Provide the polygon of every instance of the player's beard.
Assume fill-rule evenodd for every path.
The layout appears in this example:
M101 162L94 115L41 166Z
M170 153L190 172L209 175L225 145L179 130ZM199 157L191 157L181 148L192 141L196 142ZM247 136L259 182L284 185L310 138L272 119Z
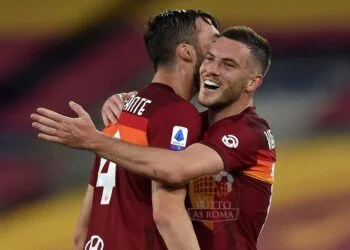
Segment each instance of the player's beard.
M245 89L245 84L238 84L240 85L233 87L235 88L228 88L222 91L222 93L214 100L210 103L203 101L202 103L199 99L199 103L204 106L214 111L219 111L237 102L240 98Z
M205 58L205 56L202 52L200 48L197 48L196 51L197 55L197 59L196 63L194 67L193 79L194 81L195 93L197 93L199 91L200 87L200 74L199 70L201 65Z

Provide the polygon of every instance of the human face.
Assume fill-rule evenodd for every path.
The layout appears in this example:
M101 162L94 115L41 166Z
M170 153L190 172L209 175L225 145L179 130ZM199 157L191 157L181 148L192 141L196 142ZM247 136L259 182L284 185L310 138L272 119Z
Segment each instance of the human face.
M200 66L204 59L206 54L209 50L210 46L212 45L219 35L219 31L212 25L211 25L206 22L201 18L197 18L196 23L197 36L198 42L198 46L195 46L197 57L196 63L194 69L194 82L198 92L200 80L199 73Z
M219 37L209 50L200 68L200 90L198 98L199 101L202 105L212 109L225 107L237 101L245 91L248 84L254 77L253 73L254 63L250 50L246 45L240 42L223 37Z

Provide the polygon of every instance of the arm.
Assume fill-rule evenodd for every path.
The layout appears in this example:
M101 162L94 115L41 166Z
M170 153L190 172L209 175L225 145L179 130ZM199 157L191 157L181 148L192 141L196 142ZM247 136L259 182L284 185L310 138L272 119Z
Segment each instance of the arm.
M196 143L192 145L185 150L176 152L157 148L138 146L115 139L98 132L89 115L81 106L73 102L69 102L71 108L80 116L76 118L67 117L50 110L42 108L37 109L38 114L32 114L30 118L34 121L32 126L40 131L38 137L45 140L63 144L70 147L80 149L86 149L122 166L127 170L138 174L147 176L157 181L176 185L184 183L191 179L202 175L215 173L223 169L224 165L223 160L217 152L204 144Z
M93 139L87 149L97 154L118 164L127 170L166 183L176 185L185 183L192 179L202 175L211 174L223 170L224 164L219 154L211 148L201 143L196 143L181 151L173 151L157 148L140 146L120 141L96 132Z
M74 250L80 250L84 249L84 245L88 231L88 227L90 218L91 210L92 206L93 194L94 187L93 186L89 184L86 192L78 221L74 235Z
M158 182L152 181L152 195L153 217L158 229L168 249L175 250L184 250L182 249L191 250L196 250L200 249L191 221L184 205L186 194L186 187L177 188L166 186Z

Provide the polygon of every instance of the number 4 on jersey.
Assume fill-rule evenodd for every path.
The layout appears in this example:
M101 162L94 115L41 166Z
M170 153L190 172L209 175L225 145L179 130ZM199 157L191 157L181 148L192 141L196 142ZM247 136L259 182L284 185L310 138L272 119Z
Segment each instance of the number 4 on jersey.
M103 158L101 158L99 168L98 176L97 180L96 187L102 187L103 189L102 195L100 203L102 205L108 205L110 202L113 190L116 184L116 164L113 162L108 162L107 171L108 172L102 173L103 168L104 168L105 163L106 165L107 160ZM120 139L120 134L118 130L114 136L114 138Z

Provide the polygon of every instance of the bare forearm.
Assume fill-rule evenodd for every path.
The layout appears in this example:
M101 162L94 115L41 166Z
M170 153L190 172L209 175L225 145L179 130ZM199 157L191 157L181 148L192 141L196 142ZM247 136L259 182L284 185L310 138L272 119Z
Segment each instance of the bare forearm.
M88 232L88 227L90 219L92 204L93 195L94 187L90 185L88 185L87 191L84 198L83 204L81 209L80 216L79 216L76 228L74 235L74 244L73 249L76 250L80 250L84 249L84 245Z
M166 183L172 185L181 185L196 177L217 172L222 170L224 165L222 159L214 150L207 146L197 143L194 144L182 151L174 151L158 148L154 148L130 144L107 136L101 133L97 132L89 140L87 149L107 159L116 163L127 170L138 174L146 176L154 180Z
M80 228L78 232L77 230L74 236L74 243L73 250L80 250L84 249L84 244L87 236L88 230L88 228Z
M182 161L178 155L178 152L157 148L153 148L126 143L122 141L105 135L101 133L96 133L93 140L90 144L87 149L95 153L104 158L116 163L127 170L138 174L146 176L154 180L172 184L176 182L176 170L181 169Z
M160 224L157 224L157 227L168 249L175 250L184 250L182 249L191 250L196 250L200 249L194 230L192 223L184 207L181 209L179 208L177 212L170 215L172 219L169 223L164 225Z
M158 229L168 249L175 250L198 250L199 246L190 217L188 215L184 203L186 195L186 187L177 188L163 185L164 184L152 181L152 194L153 216Z

